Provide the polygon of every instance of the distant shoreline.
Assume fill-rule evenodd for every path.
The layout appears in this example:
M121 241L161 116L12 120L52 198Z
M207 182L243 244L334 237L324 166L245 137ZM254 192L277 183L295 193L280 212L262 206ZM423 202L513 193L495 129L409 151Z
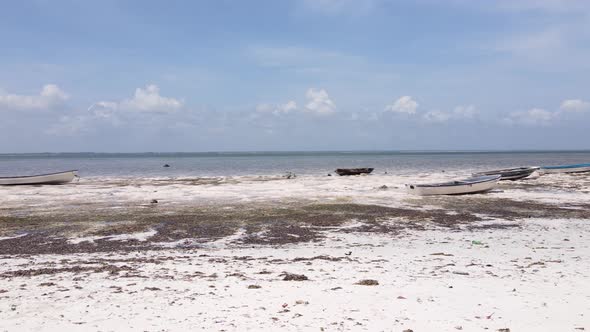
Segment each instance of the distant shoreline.
M482 154L539 154L572 153L590 153L590 149L586 150L383 150L319 151L219 151L197 152L43 152L21 153L0 153L0 158L21 157L161 157L229 157L252 156L332 156L355 155L449 155L458 154L456 155Z

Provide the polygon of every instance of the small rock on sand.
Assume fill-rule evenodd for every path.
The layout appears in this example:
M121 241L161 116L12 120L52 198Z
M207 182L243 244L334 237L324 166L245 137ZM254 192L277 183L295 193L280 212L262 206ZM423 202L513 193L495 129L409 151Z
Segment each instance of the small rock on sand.
M373 286L379 285L379 282L377 280L369 279L365 279L360 281L354 284L358 285Z
M262 287L258 285L250 285L246 288L251 289L259 289Z

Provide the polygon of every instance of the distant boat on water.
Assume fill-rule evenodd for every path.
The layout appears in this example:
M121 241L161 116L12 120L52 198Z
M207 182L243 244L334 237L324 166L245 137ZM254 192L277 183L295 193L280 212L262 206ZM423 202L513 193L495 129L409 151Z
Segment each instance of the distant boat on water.
M409 192L412 193L423 196L430 195L455 195L480 193L488 191L496 187L502 175L490 175L488 176L481 176L441 183L427 184L407 184L405 185Z
M475 177L491 175L499 175L501 176L500 180L516 180L525 178L529 176L534 172L540 169L540 167L520 167L518 168L504 169L481 172L471 174Z
M74 180L77 176L77 170L71 170L62 172L46 174L27 176L4 177L0 177L0 185L39 185L52 184L50 185L63 184L68 183Z
M563 165L559 166L547 166L541 167L541 172L550 174L553 173L573 173L590 172L590 163L586 163L584 164Z
M369 174L375 169L373 168L344 168L340 169L336 169L335 171L338 175L343 176L356 175L365 174Z

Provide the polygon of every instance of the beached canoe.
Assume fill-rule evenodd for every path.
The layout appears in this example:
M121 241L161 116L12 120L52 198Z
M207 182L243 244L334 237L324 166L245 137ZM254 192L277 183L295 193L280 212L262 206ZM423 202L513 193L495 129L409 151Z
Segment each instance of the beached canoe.
M585 164L564 165L558 166L547 166L541 167L541 172L544 173L573 173L590 172L590 162Z
M77 170L71 170L62 172L47 174L27 176L7 177L0 177L0 185L26 185L57 184L61 184L68 183L74 180L77 176Z
M517 168L505 169L480 172L472 174L472 176L477 177L491 175L499 175L501 176L500 180L516 180L525 178L529 176L534 172L540 169L540 167L521 167Z
M343 176L356 175L365 174L369 174L375 169L373 168L344 168L340 169L336 169L335 171L338 175Z
M486 176L474 177L461 180L457 180L443 183L427 184L406 184L407 191L414 194L425 196L426 195L452 195L469 194L486 192L496 187L501 177L500 175L490 175Z

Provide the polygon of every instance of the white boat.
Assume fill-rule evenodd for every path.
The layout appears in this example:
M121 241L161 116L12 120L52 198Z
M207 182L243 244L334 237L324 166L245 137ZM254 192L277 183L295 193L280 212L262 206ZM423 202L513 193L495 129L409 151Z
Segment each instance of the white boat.
M457 180L443 183L429 184L406 184L407 191L414 194L425 196L426 195L452 195L469 194L486 192L496 187L502 175L490 175L486 176L474 177L461 180Z
M547 166L541 167L540 173L541 172L545 174L558 173L573 173L590 172L590 164L585 164L564 165L560 166Z
M5 177L0 177L0 185L30 185L53 184L61 184L68 183L74 180L77 176L77 170L71 170L62 172L47 174L27 176Z

